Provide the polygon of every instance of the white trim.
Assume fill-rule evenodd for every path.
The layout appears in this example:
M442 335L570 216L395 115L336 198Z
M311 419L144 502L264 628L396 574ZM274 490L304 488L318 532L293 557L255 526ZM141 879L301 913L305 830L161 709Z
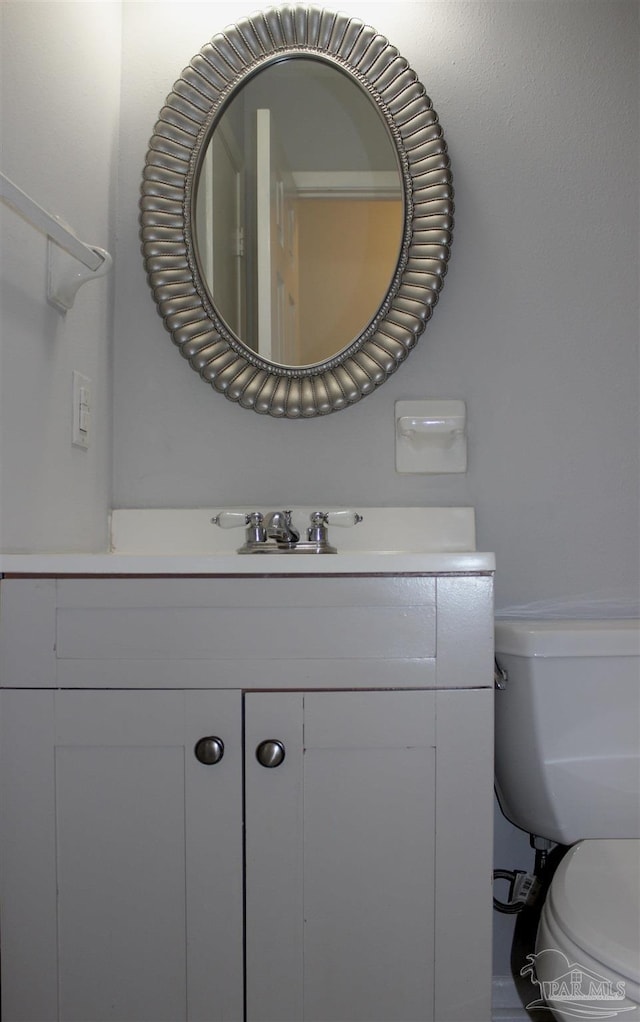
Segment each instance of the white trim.
M530 1017L523 1006L514 981L512 975L494 975L492 981L492 1022L530 1022Z
M402 198L402 186L398 173L393 171L294 171L293 176L298 198L354 198L361 199L384 198Z

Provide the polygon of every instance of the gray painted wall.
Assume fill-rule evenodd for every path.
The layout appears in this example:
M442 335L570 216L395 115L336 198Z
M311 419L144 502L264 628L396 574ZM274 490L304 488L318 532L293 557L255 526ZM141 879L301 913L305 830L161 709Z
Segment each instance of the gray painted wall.
M44 242L2 205L2 304L0 436L0 542L5 550L102 549L106 540L107 506L281 505L286 504L473 504L477 509L479 547L497 552L497 608L537 602L632 610L638 594L638 4L632 0L344 1L338 7L373 24L406 56L427 87L445 129L455 176L457 216L453 255L445 289L433 320L409 361L382 389L347 411L311 421L281 422L239 409L199 380L173 347L153 307L140 260L137 215L140 174L157 110L183 66L209 37L258 5L241 2L124 2L121 9L116 3L31 3L12 0L2 5L2 169L89 240L115 251L112 284L90 283L79 294L75 309L62 318L44 303ZM468 402L469 471L461 476L398 476L394 469L394 401L420 397L461 398ZM71 369L93 377L97 434L88 454L69 447ZM532 862L526 838L497 815L495 865L527 867ZM496 971L507 972L512 918L496 917ZM111 412L113 416L113 482L109 462ZM117 160L117 203L111 182Z
M46 238L0 201L0 549L5 551L98 550L107 542L107 514L111 498L111 359L113 276L83 285L70 312L62 315L46 303ZM115 230L114 197L120 87L121 9L114 3L34 3L10 0L0 4L0 36L1 170L46 210L63 218L82 240L113 252ZM71 401L73 369L92 379L93 442L88 452L71 447Z
M204 384L175 350L151 302L140 261L136 208L141 169L155 117L180 70L212 34L247 12L245 3L127 3L124 8L122 121L120 152L115 327L114 503L118 506L333 504L475 504L480 546L498 554L497 607L550 599L580 601L586 594L631 599L638 582L638 5L632 2L404 2L342 3L340 8L371 22L399 48L422 78L439 114L449 144L456 192L456 230L450 271L436 314L408 362L376 393L347 410L322 419L282 422L241 409ZM419 397L462 398L468 403L469 471L461 476L399 476L394 469L394 401Z
M338 8L372 23L395 44L421 77L441 119L450 150L456 193L456 233L448 278L434 318L410 359L379 391L352 408L320 420L284 422L256 415L228 402L200 380L173 347L145 290L134 211L147 141L158 110L180 70L210 36L254 8L243 3L126 5L124 13L123 92L118 226L114 412L114 502L116 506L339 504L471 504L476 507L479 546L497 552L497 608L548 601L575 606L633 608L638 592L638 4L631 2L408 2L340 3ZM463 476L398 476L394 468L394 401L422 397L465 399L469 413L469 471ZM527 838L496 812L496 867L529 869L534 862ZM494 969L508 974L514 917L495 915Z

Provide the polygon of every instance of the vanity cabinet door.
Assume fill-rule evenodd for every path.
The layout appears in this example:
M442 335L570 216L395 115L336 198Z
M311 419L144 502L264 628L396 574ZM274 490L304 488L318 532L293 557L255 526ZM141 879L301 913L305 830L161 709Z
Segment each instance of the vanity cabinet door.
M402 1022L434 1019L435 817L436 768L435 691L346 692L248 693L245 700L247 1022ZM271 742L267 766L259 761L257 753L263 742ZM275 742L283 745L284 759L276 766L279 755Z
M36 691L2 691L0 705L2 725L3 943L3 1017L11 1022L102 1022L216 1022L243 1019L242 879L241 700L240 692ZM225 753L218 763L202 764L193 753L199 738L222 738Z

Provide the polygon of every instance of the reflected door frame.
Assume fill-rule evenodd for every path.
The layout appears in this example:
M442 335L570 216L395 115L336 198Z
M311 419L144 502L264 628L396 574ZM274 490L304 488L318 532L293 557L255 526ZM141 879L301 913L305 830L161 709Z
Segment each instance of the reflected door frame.
M247 327L246 274L244 266L246 256L245 195L246 184L245 161L240 147L232 132L221 122L213 136L205 154L199 181L196 212L198 247L198 253L205 282L226 323L240 339L245 336Z

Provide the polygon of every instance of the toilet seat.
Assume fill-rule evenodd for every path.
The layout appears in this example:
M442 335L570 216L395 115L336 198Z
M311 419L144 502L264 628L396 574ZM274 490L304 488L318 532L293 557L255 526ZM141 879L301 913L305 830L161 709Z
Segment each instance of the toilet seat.
M547 900L550 917L576 948L585 952L590 958L628 982L640 985L640 840L585 840L572 847L560 864L553 879Z
M613 1014L632 1022L640 1018L640 840L585 840L571 848L560 864L554 876L542 911L536 948L537 970L542 979L552 979L560 974L545 975L549 965L541 951L561 952L570 966L577 966L577 972L609 980L615 989L623 991L624 1000L611 1006ZM555 1017L563 1019L570 1017L564 1014L559 1003L549 1001Z
M589 1012L582 1003L571 999L569 1009L541 985L541 992L554 1018L560 1022L575 1022L576 1018L588 1017L622 1019L626 1022L640 1022L640 985L624 978L589 955L575 944L570 939L556 924L545 902L538 931L537 950L535 970L537 982L542 984L546 981L557 981L566 968L567 964L577 965L581 973L587 976L587 986L590 976L609 981L613 990L621 992L622 999L613 1004L604 1004L601 995L596 996ZM544 961L545 955L538 956L542 949L554 949L552 962ZM562 955L562 964L559 965L559 951Z

